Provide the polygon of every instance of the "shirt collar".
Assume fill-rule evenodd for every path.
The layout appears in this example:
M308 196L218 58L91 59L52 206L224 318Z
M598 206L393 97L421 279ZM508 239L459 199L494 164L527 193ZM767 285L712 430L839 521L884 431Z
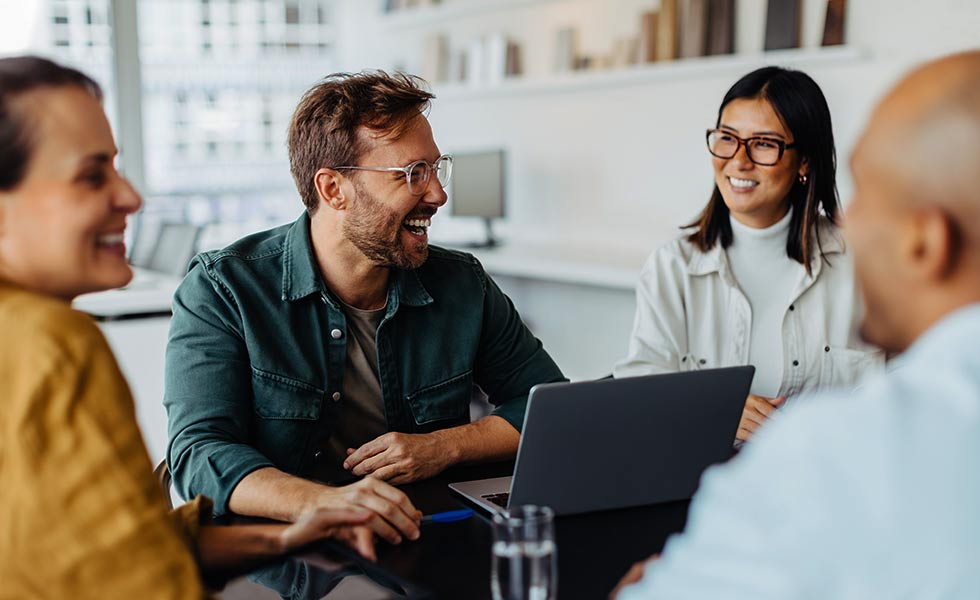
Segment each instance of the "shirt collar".
M317 270L310 233L310 219L308 213L304 212L287 231L284 242L283 263L282 297L284 301L295 301L313 294L318 294L325 291L325 287Z
M282 300L292 302L314 294L326 295L327 289L319 273L311 238L311 222L308 213L304 212L287 231L284 244L283 263ZM432 303L433 299L422 283L417 271L392 268L391 273L391 282L389 288L389 307L394 311L400 302L412 306L422 306Z
M904 354L894 361L898 364L907 364L933 352L951 349L958 353L965 348L971 347L974 342L980 334L980 302L960 307L946 314L916 339Z

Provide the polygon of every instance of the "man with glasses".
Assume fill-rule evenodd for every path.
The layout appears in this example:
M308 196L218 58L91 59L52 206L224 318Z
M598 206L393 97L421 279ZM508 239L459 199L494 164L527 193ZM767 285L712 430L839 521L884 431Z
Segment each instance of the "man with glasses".
M444 188L452 174L452 158L439 151L424 113L432 97L414 77L373 72L329 77L304 94L287 135L291 170L307 210L295 223L247 237L222 250L199 254L176 295L167 358L165 402L169 416L168 461L181 496L204 494L215 500L215 510L291 521L316 506L359 506L374 512L373 530L393 543L418 537L420 514L401 492L383 482L404 483L432 476L456 463L508 459L516 454L529 389L535 384L563 380L561 372L523 323L513 305L471 255L428 246L427 231L433 215L448 200ZM470 423L469 402L477 385L496 407L489 416ZM336 488L311 481L336 482L370 475L356 484Z

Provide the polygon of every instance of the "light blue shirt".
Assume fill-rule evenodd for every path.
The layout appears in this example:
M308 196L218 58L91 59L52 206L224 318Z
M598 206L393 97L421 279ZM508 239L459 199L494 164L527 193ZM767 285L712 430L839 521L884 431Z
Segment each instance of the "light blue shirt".
M828 394L815 403L803 399L758 434L735 461L709 470L693 503L685 533L669 539L662 559L647 566L642 581L623 590L619 600L658 599L921 599L980 599L980 303L952 313L922 336L905 354L892 372L876 376L851 395Z

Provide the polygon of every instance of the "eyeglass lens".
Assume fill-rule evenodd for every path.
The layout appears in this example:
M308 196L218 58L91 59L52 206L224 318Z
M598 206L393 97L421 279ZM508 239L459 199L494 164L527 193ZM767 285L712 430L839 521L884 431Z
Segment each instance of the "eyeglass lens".
M745 141L748 155L751 161L761 165L774 165L780 160L780 146L777 142L763 138L754 138ZM720 158L732 158L737 154L740 143L739 139L733 135L722 132L713 132L708 139L709 148L712 153Z
M441 157L432 168L425 161L421 161L412 165L408 175L408 180L409 192L418 194L423 192L428 181L432 170L435 170L437 179L441 187L445 187L449 183L452 167L452 160L447 157Z

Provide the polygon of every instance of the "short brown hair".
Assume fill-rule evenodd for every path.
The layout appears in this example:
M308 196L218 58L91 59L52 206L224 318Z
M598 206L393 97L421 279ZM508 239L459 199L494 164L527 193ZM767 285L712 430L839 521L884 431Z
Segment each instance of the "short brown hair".
M291 172L308 213L314 214L319 202L313 179L318 169L346 165L354 165L366 149L357 134L359 128L363 126L396 140L402 134L408 123L427 109L434 95L424 88L425 81L415 76L401 73L389 74L383 71L363 71L355 74L341 73L329 75L304 94L291 120L287 141Z

